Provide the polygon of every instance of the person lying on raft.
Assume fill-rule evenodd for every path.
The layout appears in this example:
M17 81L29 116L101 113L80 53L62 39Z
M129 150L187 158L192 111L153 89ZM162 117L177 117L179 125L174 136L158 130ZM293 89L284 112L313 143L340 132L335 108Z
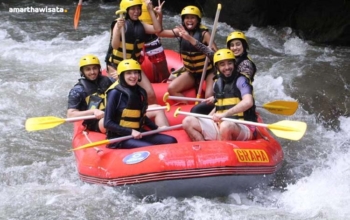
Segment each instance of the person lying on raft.
M107 92L107 103L106 107L104 125L107 130L107 139L115 138L130 135L134 138L117 143L113 143L107 147L112 148L119 148L128 149L161 144L177 143L177 140L171 136L163 134L154 134L143 137L141 133L144 129L145 126L153 130L157 129L158 127L155 123L146 116L146 111L148 107L147 94L145 90L140 86L137 83L142 80L141 75L141 65L135 60L131 59L127 59L119 63L117 70L119 84Z
M253 96L253 88L248 78L235 70L235 57L232 51L228 49L219 49L214 55L214 64L219 72L218 80L214 84L214 97L217 101L214 108L210 114L213 119L197 118L193 116L188 116L183 119L183 127L187 134L188 134L192 141L215 140L253 140L256 136L255 126L246 125L228 121L221 121L221 119L225 117L257 122L257 118L255 110L255 106Z

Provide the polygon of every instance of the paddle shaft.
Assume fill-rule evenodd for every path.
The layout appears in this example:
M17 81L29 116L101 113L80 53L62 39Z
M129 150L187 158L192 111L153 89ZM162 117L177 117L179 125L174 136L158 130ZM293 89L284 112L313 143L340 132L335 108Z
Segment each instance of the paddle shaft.
M126 47L125 36L125 32L124 25L121 29L122 44L123 58L124 59L126 59ZM124 14L127 12L124 10L119 10L114 14L119 15L119 18L124 18Z
M123 59L126 59L126 48L125 35L125 31L124 27L121 28L122 42L122 47L123 55ZM124 16L124 14L122 13L120 13L120 18L123 18Z
M83 120L94 119L97 117L94 115L87 115L89 116L85 116L75 117L63 119L67 122L73 122ZM167 109L167 106L158 106L160 107L155 107L147 109L147 111L154 111Z
M176 96L167 96L167 99L176 100L188 101L201 102L205 101L207 99L199 98L186 97ZM262 106L255 106L258 107L264 107Z
M255 122L241 120L229 118L221 118L222 121L228 121L243 124L255 126L260 127L268 127L268 124L264 124ZM198 117L212 119L213 117L214 116L200 114L187 112L180 111L176 111L177 114L182 114L182 115Z
M221 4L218 4L218 5L215 17L212 31L210 39L208 46L211 49L214 39L214 37L216 33L217 26L220 13L221 9ZM206 57L202 73L199 85L197 96L199 98L201 93L203 81L204 81L208 64L209 60L209 59L206 55Z
M63 119L67 122L73 122L83 120L95 119L97 117L94 115L87 115L89 116L85 116L75 117Z
M132 134L127 136L117 138L104 140L86 144L77 148L72 149L69 151L73 151L85 149L102 145L110 144L118 142L127 140L133 138ZM145 132L141 132L142 136L145 136L162 132L175 129L182 128L182 124L178 124L180 125L169 126L171 127L158 128L157 130L153 130Z
M182 128L182 124L178 124L180 125L176 125L168 127L161 128L154 130L144 132L140 133L143 135L141 136L146 136L154 134L165 131L172 130L180 128ZM119 138L109 139L109 144L119 142L133 138L132 134L127 136L121 137Z

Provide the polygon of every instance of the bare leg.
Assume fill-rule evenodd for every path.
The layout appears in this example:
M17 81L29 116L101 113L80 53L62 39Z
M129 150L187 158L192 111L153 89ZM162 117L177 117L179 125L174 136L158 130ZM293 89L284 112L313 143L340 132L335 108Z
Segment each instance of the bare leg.
M220 140L224 140L222 141L229 140L236 140L239 134L240 134L240 130L241 130L239 126L236 126L238 125L232 122L224 121L220 123Z
M118 80L118 75L115 68L109 65L107 65L107 72L108 76L114 78L116 80Z
M185 117L182 123L184 129L192 141L204 141L204 138L202 134L202 129L201 127L198 119L192 116L189 116Z
M102 118L103 119L100 119L98 124L99 126L99 130L100 128L101 133L106 133L106 130L104 126L104 118Z
M146 90L148 97L148 102L150 105L153 104L157 104L157 101L155 92L149 80L143 71L141 71L141 75L142 79L141 82L138 83L142 88Z
M147 117L152 118L150 119L154 118L154 121L157 126L158 124L158 127L167 126L169 126L169 123L164 112L164 110L159 110L155 111L150 111L146 113ZM149 105L148 108L160 107L159 106L161 105L152 104L154 105Z
M184 91L194 87L195 83L195 79L191 76L189 74L191 73L185 72L183 73L172 81L171 82L168 87L168 89L169 95L174 96L185 96L181 93Z
M206 81L206 85L205 98L209 98L209 97L213 96L213 86L214 82L213 77L214 77L214 73L211 73L207 76Z

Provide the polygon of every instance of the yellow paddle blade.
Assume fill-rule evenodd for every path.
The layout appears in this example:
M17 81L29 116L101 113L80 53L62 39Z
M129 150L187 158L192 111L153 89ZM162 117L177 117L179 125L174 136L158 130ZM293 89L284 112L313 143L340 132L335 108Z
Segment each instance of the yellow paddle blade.
M105 140L94 142L87 144L84 145L70 150L68 151L74 151L83 149L88 148L94 147L96 146L105 145L110 143L110 140L107 139Z
M298 102L294 101L272 101L274 102L266 103L262 106L262 107L270 112L274 114L285 115L292 115L294 114L298 107Z
M65 120L64 119L52 116L49 116L45 117L38 117L30 118L26 120L25 127L27 131L32 131L48 129L52 128L61 124L65 122Z
M303 137L305 133L307 128L307 124L305 122L295 121L284 120L276 123L267 125L268 128L278 137L279 137L292 140L299 140Z

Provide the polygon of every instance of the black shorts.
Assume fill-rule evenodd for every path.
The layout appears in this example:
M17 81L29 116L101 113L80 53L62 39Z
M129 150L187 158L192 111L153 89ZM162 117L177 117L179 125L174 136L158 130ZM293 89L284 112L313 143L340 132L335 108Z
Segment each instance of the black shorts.
M83 125L86 126L86 129L91 131L100 132L101 132L99 128L99 120L97 119L93 119L91 120L87 120L83 122Z

